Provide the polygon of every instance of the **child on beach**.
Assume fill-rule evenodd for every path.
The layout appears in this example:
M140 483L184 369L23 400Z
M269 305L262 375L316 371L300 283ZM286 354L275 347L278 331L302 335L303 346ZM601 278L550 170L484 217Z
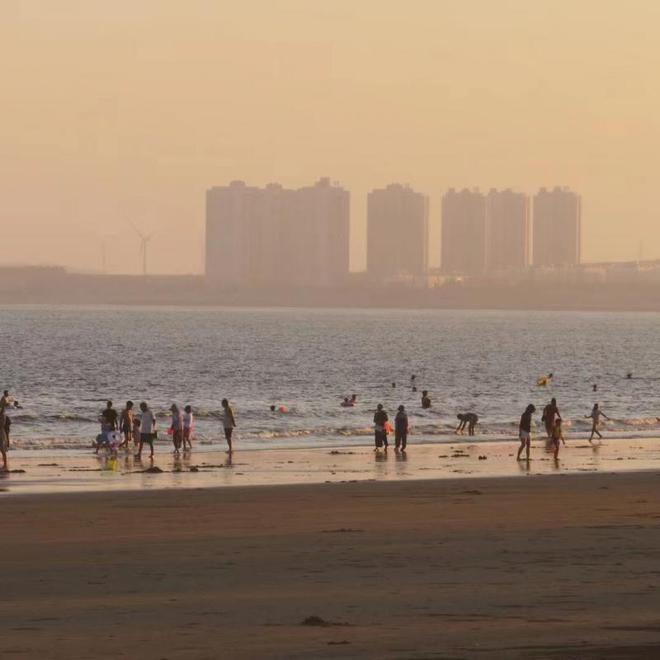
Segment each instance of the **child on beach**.
M395 451L398 451L400 447L402 452L406 450L409 425L409 421L408 416L403 405L399 405L397 414L395 416Z
M552 431L552 446L554 449L554 459L557 460L559 451L560 441L564 446L566 445L562 429L562 421L561 417L557 417Z
M590 415L586 416L587 419L592 419L592 429L589 441L591 444L593 439L594 435L598 435L599 439L602 440L602 435L599 430L600 422L600 418L603 417L608 420L610 419L599 407L599 403L595 403L592 410Z
M133 443L136 448L139 446L140 438L140 429L141 421L138 415L133 415L133 424L132 433Z
M529 461L530 457L531 431L532 417L536 410L535 406L533 404L529 404L521 417L519 428L519 432L520 446L517 455L517 459L519 462L523 449L526 449L526 460Z
M222 408L221 419L225 437L228 447L228 453L232 453L233 449L232 440L233 430L236 426L236 423L233 411L229 404L228 400L226 398L221 401Z

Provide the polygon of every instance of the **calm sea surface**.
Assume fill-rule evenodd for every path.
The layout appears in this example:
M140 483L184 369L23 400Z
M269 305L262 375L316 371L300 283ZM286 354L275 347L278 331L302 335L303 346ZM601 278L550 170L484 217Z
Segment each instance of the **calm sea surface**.
M569 435L584 434L588 426L584 418L596 400L613 420L606 431L620 435L647 435L660 429L660 314L635 314L366 310L203 309L0 307L0 388L9 388L23 408L12 413L12 430L17 448L86 448L99 431L98 416L106 398L112 399L119 410L127 399L146 401L161 414L159 430L166 431L170 403L191 404L196 415L195 434L199 445L219 442L218 414L222 397L230 398L237 418L237 446L253 448L337 445L369 443L374 406L381 401L392 415L401 402L408 408L416 441L450 441L457 411L475 411L481 418L478 440L513 438L522 409L531 401L540 409L551 396L557 397L563 418L571 421ZM415 373L418 390L429 389L434 408L423 412L409 382ZM553 371L553 382L547 389L536 386L538 376ZM355 393L359 404L350 410L339 406L343 397ZM286 414L269 412L270 404L287 406Z

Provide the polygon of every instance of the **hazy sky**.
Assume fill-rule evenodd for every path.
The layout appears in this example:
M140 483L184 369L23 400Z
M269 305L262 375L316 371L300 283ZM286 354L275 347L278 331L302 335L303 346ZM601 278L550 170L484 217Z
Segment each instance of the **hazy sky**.
M205 188L239 178L260 185L272 181L299 187L327 174L351 190L353 203L353 268L364 266L365 192L393 181L408 183L431 196L431 216L437 226L441 193L450 186L512 187L531 192L541 185L568 184L583 194L585 259L635 259L644 240L643 257L660 257L660 201L655 187L660 168L660 2L653 0L181 0L0 0L1 119L0 124L0 263L59 263L82 269L100 268L103 239L107 242L109 271L138 272L138 242L129 221L154 234L149 258L155 272L193 272L201 270Z

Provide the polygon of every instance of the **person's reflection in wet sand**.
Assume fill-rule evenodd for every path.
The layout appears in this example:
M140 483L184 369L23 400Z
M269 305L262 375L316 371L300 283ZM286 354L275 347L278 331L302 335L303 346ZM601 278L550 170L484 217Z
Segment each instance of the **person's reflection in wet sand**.
M142 457L136 454L134 457L134 468L141 470L145 469L144 463L148 461L148 467L153 467L154 463L154 457L150 456L143 459Z
M227 468L232 468L233 466L233 455L230 451L230 453L228 453L226 459L224 463L224 467Z
M531 459L527 458L523 460L518 460L517 463L519 467L521 473L528 474L530 471L530 460Z
M409 476L411 468L408 465L408 457L406 451L400 451L395 454L395 473L398 478L403 479L407 478Z

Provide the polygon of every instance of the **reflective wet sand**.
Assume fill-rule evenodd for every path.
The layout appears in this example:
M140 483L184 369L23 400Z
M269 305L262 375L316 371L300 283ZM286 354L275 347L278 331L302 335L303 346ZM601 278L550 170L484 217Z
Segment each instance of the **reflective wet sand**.
M590 445L584 440L568 440L568 447L562 447L558 463L544 449L543 440L534 442L530 462L515 460L518 443L512 442L472 444L468 443L411 445L403 455L391 448L386 452L375 452L369 447L365 447L237 451L230 457L223 451L197 451L175 458L166 446L159 446L153 463L144 457L140 462L130 453L120 453L116 460L105 456L94 456L92 452L76 454L65 452L10 452L10 469L25 472L13 472L0 478L2 494L30 493L169 489L364 481L396 481L509 476L511 477L596 472L622 472L660 469L660 439L618 439L608 438L601 444ZM159 472L148 472L155 467Z

